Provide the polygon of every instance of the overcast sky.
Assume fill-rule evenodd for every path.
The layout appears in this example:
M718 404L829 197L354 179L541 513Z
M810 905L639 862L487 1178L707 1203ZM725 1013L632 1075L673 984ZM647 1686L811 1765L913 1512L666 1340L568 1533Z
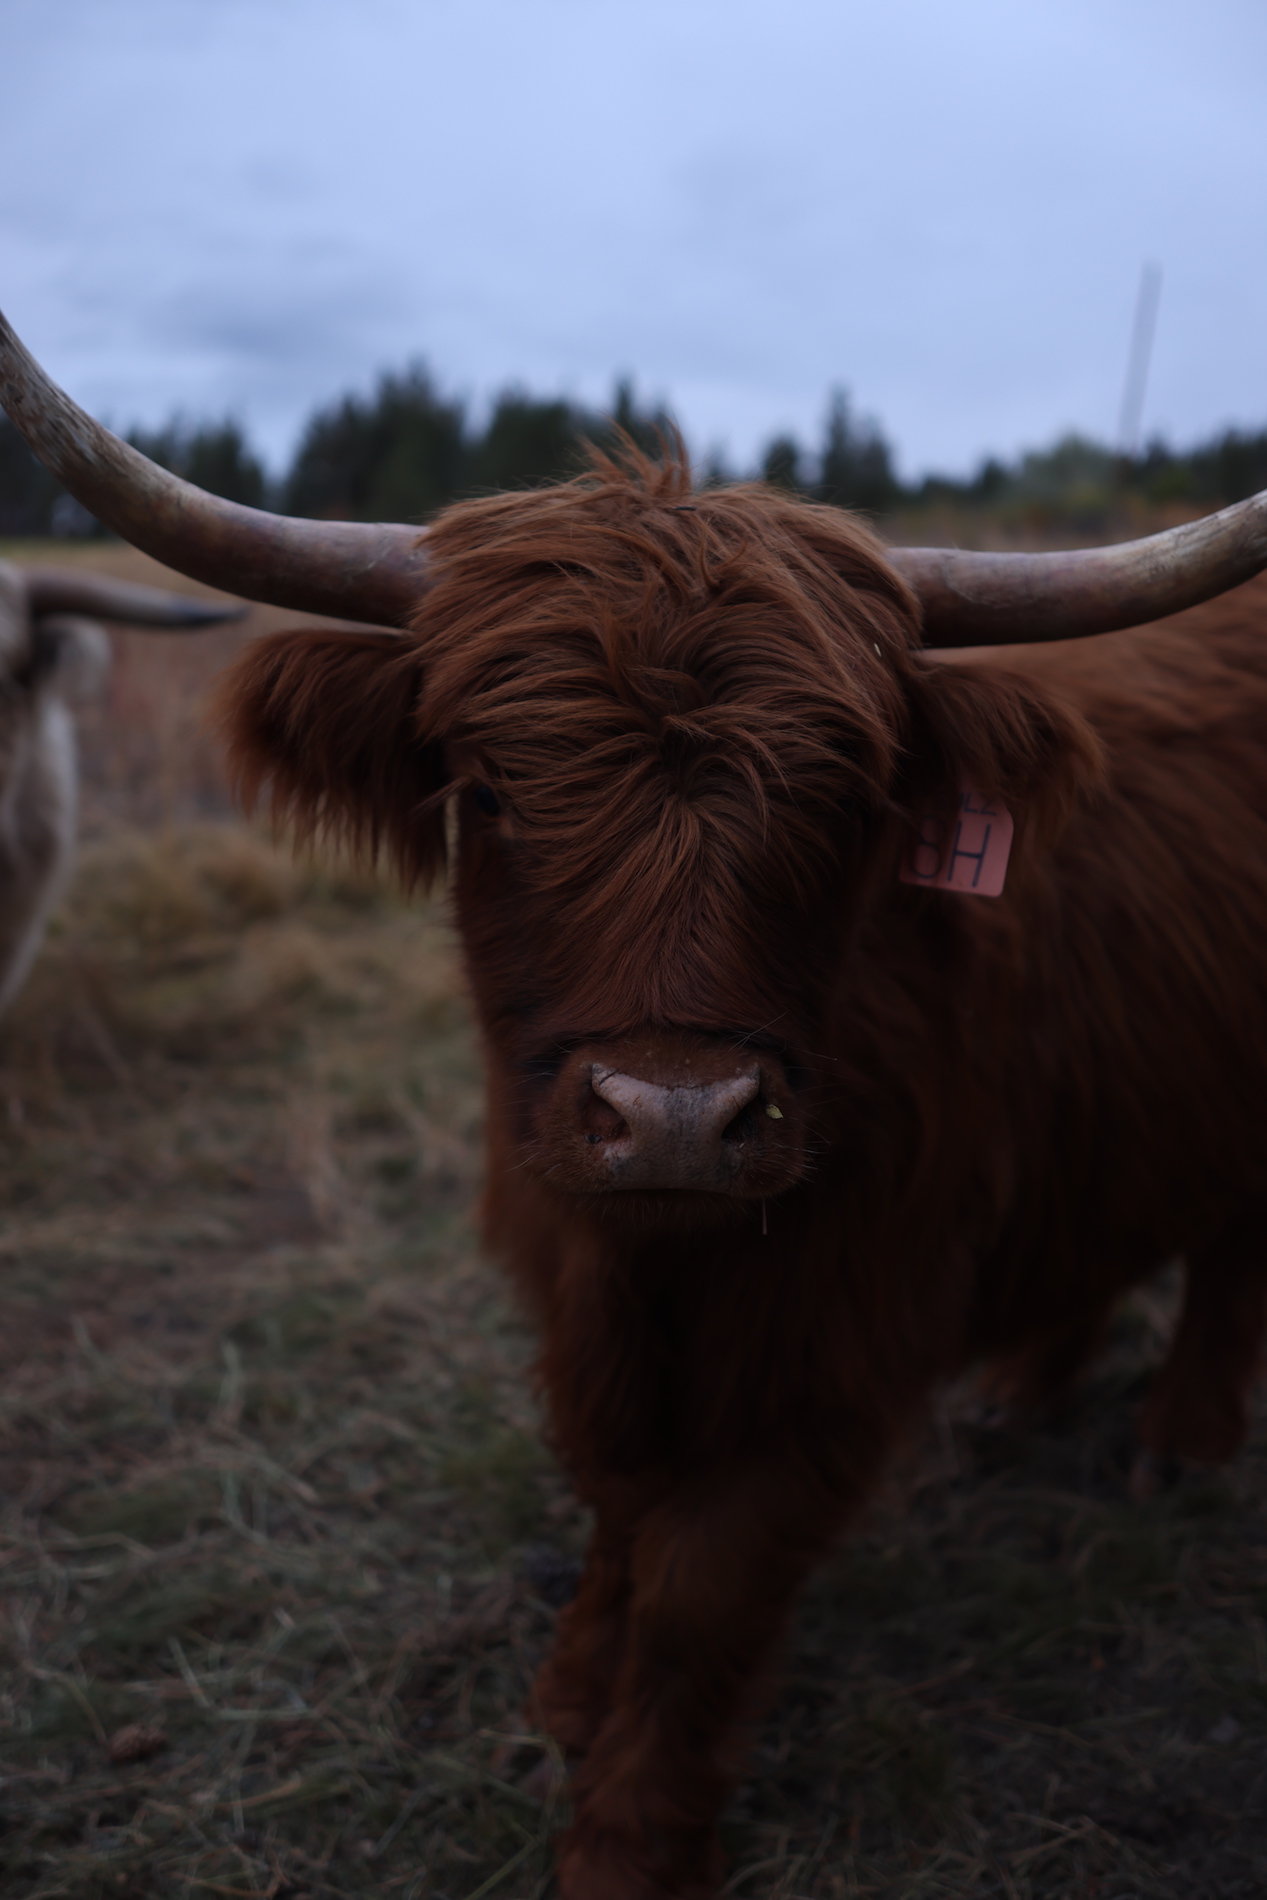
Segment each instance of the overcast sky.
M507 382L605 404L618 372L669 403L698 451L719 447L741 466L778 429L816 439L829 386L840 382L888 431L905 472L968 469L986 450L1009 454L1073 428L1113 438L1141 266L1155 259L1165 272L1143 428L1186 442L1230 423L1267 427L1267 5L1255 0L559 0L5 0L0 11L0 303L30 346L80 401L117 424L237 412L276 464L314 405L416 356L477 405Z

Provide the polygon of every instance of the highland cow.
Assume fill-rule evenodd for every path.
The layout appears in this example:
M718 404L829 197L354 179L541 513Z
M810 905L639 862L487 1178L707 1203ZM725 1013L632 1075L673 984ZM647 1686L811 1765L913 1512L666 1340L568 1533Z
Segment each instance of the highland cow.
M856 519L758 487L695 492L682 460L601 459L574 484L451 507L430 531L277 521L191 496L75 412L8 335L0 352L0 391L20 427L84 503L183 570L259 597L384 621L396 630L283 632L247 649L224 683L220 710L241 789L305 832L334 831L425 884L446 862L446 808L457 803L454 900L490 1073L486 1230L541 1327L540 1375L553 1442L596 1523L584 1578L534 1690L533 1711L571 1761L574 1820L560 1851L567 1900L704 1899L721 1880L716 1823L799 1584L845 1530L941 1381L978 1363L1013 1405L1048 1404L1084 1365L1119 1294L1178 1253L1187 1261L1184 1303L1172 1348L1140 1419L1140 1480L1169 1458L1228 1459L1241 1441L1261 1330L1267 1258L1267 652L1260 599L1243 593L1146 627L1267 567L1267 496L1150 543L1063 557L987 557L887 549Z

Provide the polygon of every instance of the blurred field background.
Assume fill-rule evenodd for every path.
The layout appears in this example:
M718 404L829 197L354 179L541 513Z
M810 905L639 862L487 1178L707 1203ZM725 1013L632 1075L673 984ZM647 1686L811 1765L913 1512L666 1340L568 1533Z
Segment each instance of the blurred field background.
M267 470L242 419L173 417L160 429L133 428L128 438L153 460L218 496L306 518L420 522L454 499L566 479L584 467L590 443L608 450L630 440L655 456L675 437L674 418L662 404L639 395L630 379L616 379L609 415L513 386L494 394L484 413L444 387L421 360L380 376L371 391L352 390L312 411L285 469ZM1159 436L1125 450L1072 431L1007 463L988 454L968 473L901 478L893 445L878 418L859 410L842 384L828 390L816 441L776 434L747 469L732 468L716 450L694 455L699 476L712 484L757 476L802 496L881 517L892 540L1019 548L1126 538L1227 505L1267 488L1267 429L1224 428L1200 442L1177 447ZM12 424L0 414L0 535L83 537L99 532L91 516L39 465Z
M0 1387L3 1893L129 1900L210 1895L537 1900L551 1890L549 1840L567 1808L561 1775L543 1800L519 1784L543 1751L520 1727L521 1698L575 1577L585 1522L538 1439L527 1337L473 1239L481 1084L468 1010L441 905L403 902L384 881L333 862L302 859L232 813L202 713L206 684L243 638L294 617L257 610L245 627L185 638L119 633L110 695L81 714L85 775L81 870L27 988L0 1032ZM1132 1416L1166 1334L1174 1287L1165 1281L1122 1314L1109 1355L1067 1419L1029 1440L984 1427L967 1392L953 1394L842 1557L812 1585L793 1632L784 1682L725 1825L734 1894L750 1896L1201 1900L1267 1891L1267 1433L1229 1473L1191 1475L1149 1504L1127 1502ZM0 544L6 557L74 560L131 578L188 586L115 543ZM1014 539L1015 522L957 517L947 502L943 538Z

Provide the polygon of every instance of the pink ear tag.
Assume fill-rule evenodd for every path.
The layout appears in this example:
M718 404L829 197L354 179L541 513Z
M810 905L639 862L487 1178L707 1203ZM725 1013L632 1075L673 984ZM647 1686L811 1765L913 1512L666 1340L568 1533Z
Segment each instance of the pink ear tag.
M899 871L900 881L910 884L983 896L997 896L1002 893L1014 832L1014 821L1009 811L999 803L985 800L966 781L961 787L960 807L948 824L940 813L924 812L919 822L918 835Z

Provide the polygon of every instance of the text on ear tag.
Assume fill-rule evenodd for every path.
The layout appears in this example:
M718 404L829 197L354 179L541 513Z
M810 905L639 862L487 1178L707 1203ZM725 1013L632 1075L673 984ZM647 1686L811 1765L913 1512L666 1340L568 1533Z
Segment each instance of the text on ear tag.
M987 801L966 783L961 786L959 809L948 821L942 813L926 812L919 820L918 833L899 871L900 880L910 884L983 896L997 896L1002 893L1015 827L1010 812L996 801Z

